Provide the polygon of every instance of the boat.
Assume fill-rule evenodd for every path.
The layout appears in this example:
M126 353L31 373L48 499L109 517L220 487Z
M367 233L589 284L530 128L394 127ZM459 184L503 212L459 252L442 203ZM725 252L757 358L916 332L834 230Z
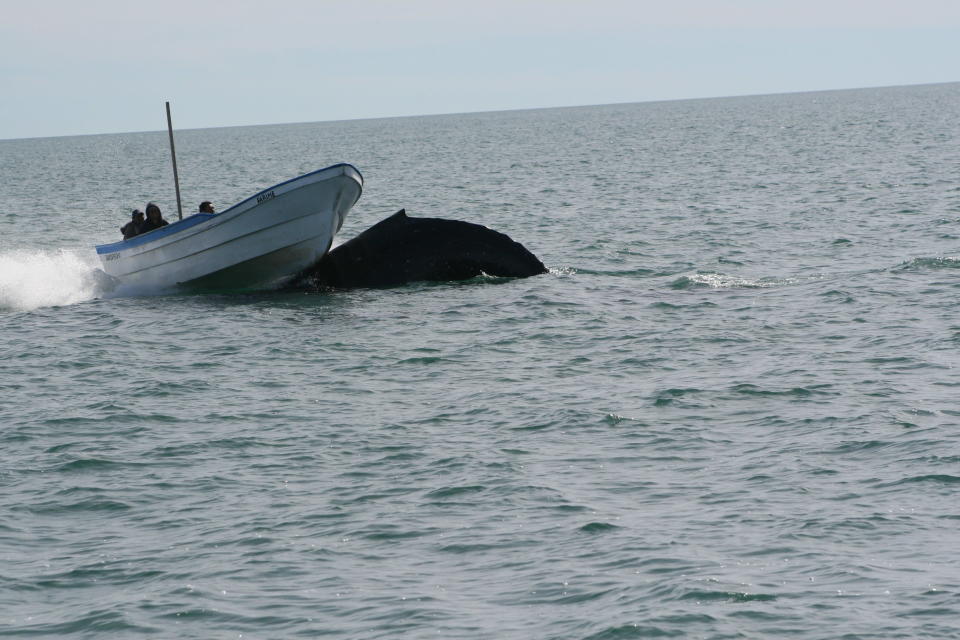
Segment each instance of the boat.
M264 189L219 213L197 213L157 229L121 241L95 246L103 271L123 285L154 288L181 288L189 290L253 290L277 287L319 261L328 251L347 214L360 197L363 185L362 174L352 165L341 163L297 177Z

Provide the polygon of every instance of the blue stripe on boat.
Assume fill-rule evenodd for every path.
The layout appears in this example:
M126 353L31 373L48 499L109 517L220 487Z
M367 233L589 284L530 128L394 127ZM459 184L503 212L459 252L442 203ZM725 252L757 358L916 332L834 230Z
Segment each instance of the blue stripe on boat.
M160 228L123 240L114 243L96 246L97 254L106 254L141 245L168 236L206 221L216 216L218 214L198 213Z

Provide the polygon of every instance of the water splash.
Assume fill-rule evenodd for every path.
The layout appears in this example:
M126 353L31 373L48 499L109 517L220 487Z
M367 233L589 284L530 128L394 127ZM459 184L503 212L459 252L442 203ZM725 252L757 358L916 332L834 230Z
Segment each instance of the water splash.
M89 251L55 250L31 250L27 249L0 253L0 310L26 311L42 307L70 305L100 297L111 288L110 278L100 270L96 255Z

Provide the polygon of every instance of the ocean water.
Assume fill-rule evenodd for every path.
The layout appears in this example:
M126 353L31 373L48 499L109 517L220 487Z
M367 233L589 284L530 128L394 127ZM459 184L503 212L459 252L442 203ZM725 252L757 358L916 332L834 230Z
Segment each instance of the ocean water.
M459 638L617 640L631 638L960 638L960 318L960 84L526 111L180 131L176 143L187 210L210 198L222 209L268 185L343 160L361 169L367 184L339 237L347 239L395 211L481 222L523 243L549 266L549 275L335 292L279 291L239 295L114 295L100 289L92 245L117 239L130 209L151 200L176 217L165 132L0 141L0 636L63 638Z

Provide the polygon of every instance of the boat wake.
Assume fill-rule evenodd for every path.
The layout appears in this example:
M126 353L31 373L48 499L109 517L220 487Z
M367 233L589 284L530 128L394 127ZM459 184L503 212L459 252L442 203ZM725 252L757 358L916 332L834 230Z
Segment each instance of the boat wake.
M94 252L82 250L35 250L23 249L0 254L0 311L26 311L42 307L70 305L105 296L113 290L115 284L99 268L99 260Z

